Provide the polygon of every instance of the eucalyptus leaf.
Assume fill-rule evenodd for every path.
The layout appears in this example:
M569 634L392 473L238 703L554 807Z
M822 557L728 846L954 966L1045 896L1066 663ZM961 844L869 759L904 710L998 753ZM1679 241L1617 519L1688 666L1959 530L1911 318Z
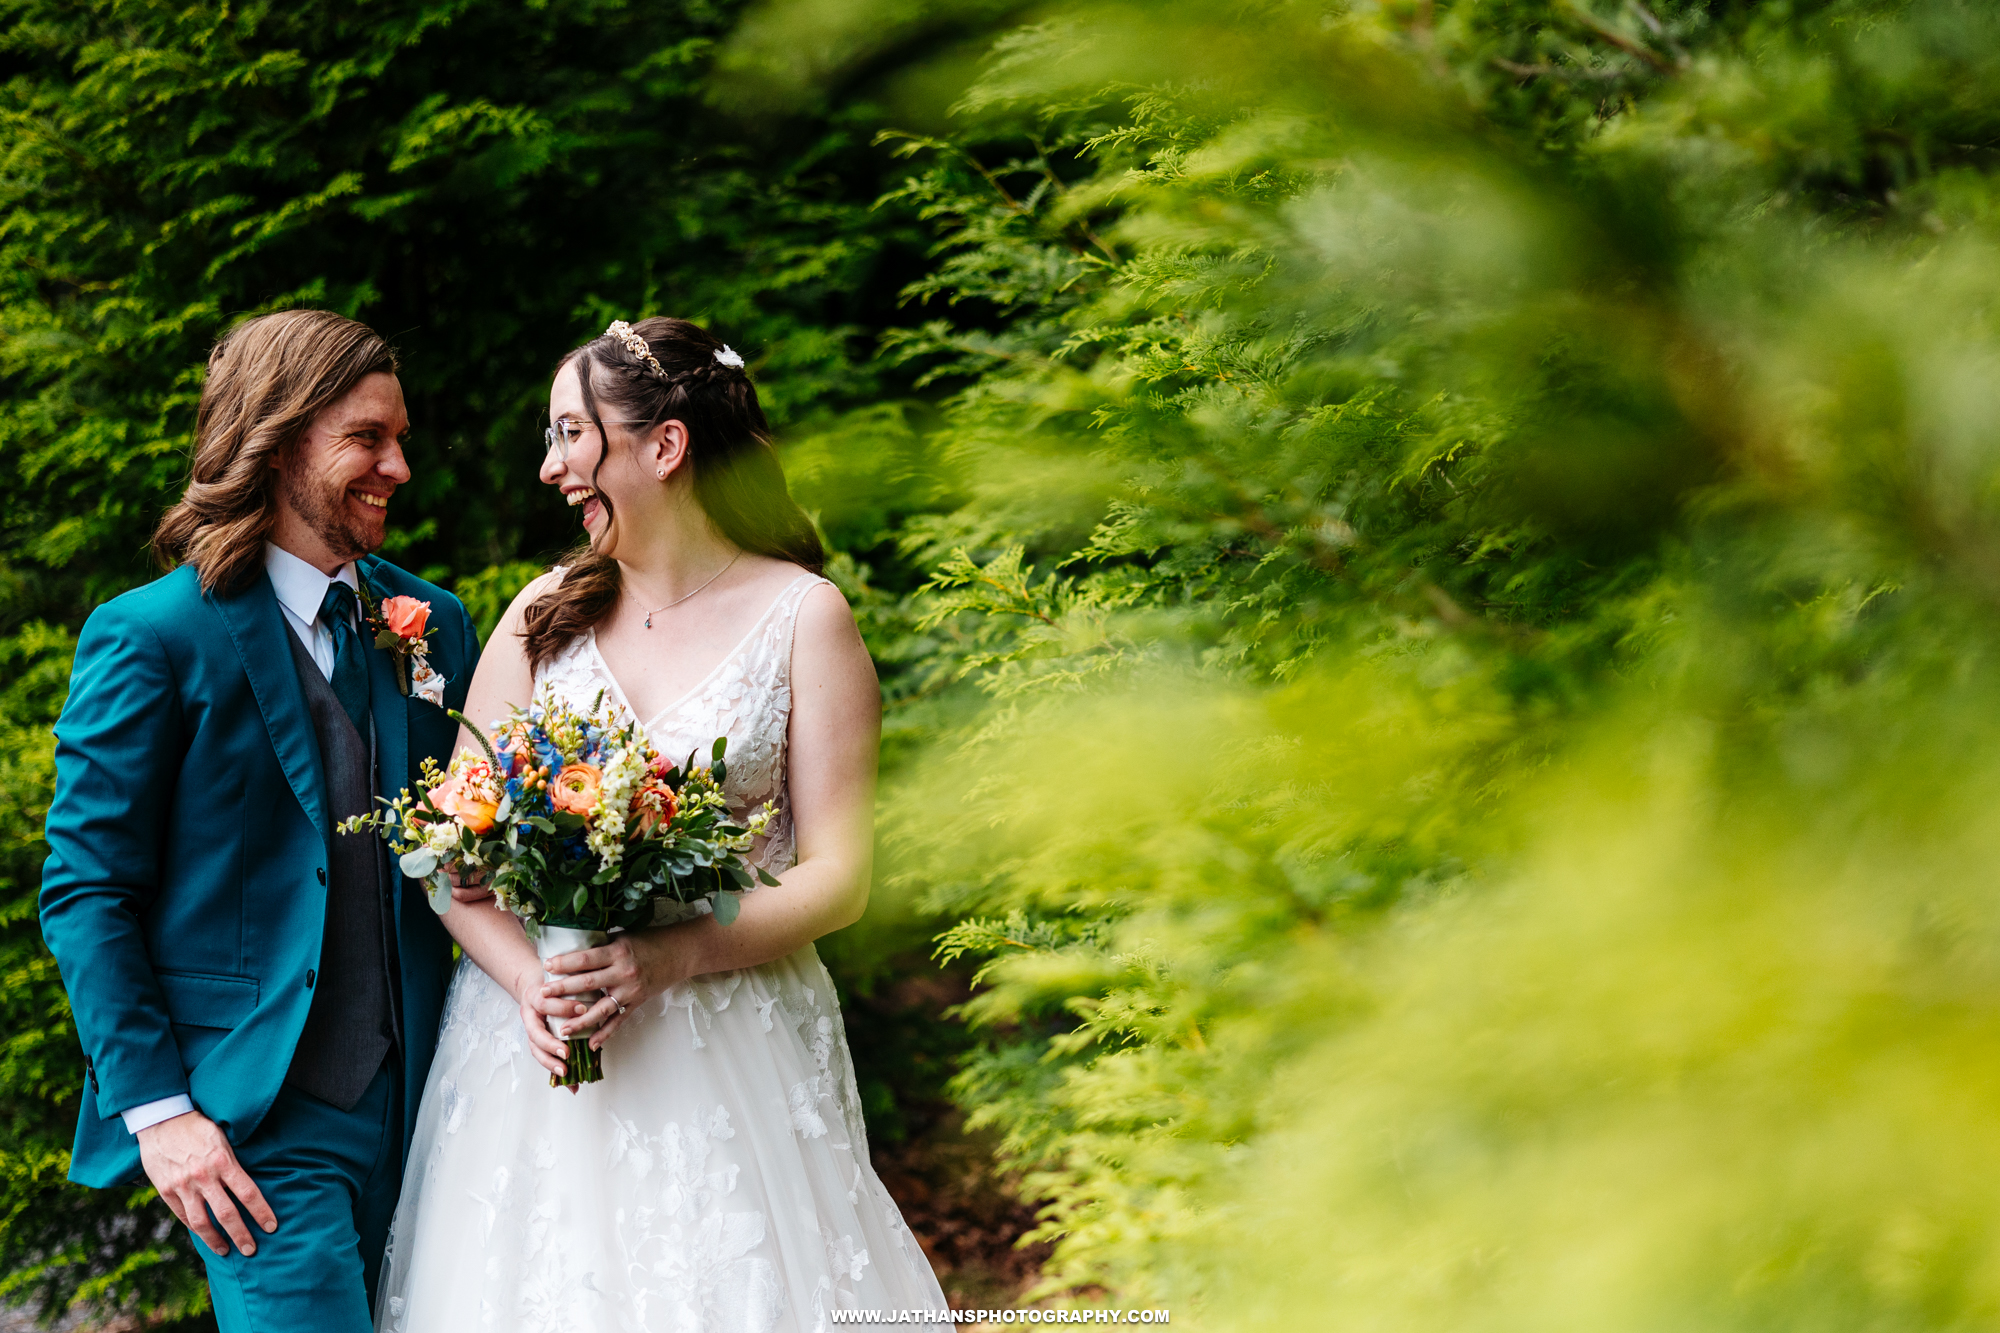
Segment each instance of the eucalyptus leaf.
M451 881L447 872L440 870L432 874L428 882L427 902L435 914L444 915L452 906Z
M426 848L420 848L403 854L399 859L399 867L405 876L415 879L421 879L431 875L437 868L439 861L437 854Z
M718 924L725 926L732 924L739 914L740 895L732 892L723 891L716 894L713 901L713 914Z

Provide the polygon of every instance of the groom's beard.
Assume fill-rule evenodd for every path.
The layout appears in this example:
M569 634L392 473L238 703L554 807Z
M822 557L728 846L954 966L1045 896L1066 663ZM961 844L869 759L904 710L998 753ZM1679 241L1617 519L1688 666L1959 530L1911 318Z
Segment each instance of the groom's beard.
M290 470L280 470L280 476L285 500L306 524L342 560L351 560L367 554L380 545L382 537L370 531L346 509L347 484L344 480L331 483Z

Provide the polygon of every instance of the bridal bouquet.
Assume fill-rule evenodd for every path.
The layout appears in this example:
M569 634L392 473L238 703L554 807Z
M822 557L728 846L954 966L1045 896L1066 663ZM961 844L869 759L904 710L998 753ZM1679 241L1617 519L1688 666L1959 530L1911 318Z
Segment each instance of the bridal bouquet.
M431 906L441 914L450 906L450 872L487 874L498 903L521 919L542 957L605 944L611 931L648 924L658 899L708 900L719 924L734 921L742 889L776 880L743 858L774 815L769 805L737 824L724 799L726 738L714 741L707 765L671 763L653 749L639 726L600 696L581 714L549 694L494 725L495 740L455 711L452 715L478 739L483 755L462 751L444 769L427 757L418 785L374 813L342 822L341 833L375 830L388 842L406 876L429 881ZM601 1079L601 1053L590 1050L586 1034L571 1034L563 1077L551 1076L551 1086L572 1086Z

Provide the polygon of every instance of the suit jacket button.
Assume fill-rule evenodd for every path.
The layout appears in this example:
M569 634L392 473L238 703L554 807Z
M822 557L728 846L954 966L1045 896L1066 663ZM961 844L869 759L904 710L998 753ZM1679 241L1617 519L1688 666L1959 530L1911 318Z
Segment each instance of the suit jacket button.
M309 991L313 988L315 980L315 971L309 968L306 974L306 984Z
M317 877L319 884L324 885L327 883L326 871L324 867L317 868Z

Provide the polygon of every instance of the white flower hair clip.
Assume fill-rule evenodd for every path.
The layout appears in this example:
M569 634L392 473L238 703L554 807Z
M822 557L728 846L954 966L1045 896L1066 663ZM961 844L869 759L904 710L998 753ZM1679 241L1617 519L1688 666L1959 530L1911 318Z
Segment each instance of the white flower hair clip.
M723 366L734 369L743 369L745 362L741 355L726 345L714 353L714 359Z
M605 336L616 338L633 357L649 367L653 374L663 379L667 378L666 372L652 353L646 339L635 331L629 323L623 320L614 320L607 328Z

